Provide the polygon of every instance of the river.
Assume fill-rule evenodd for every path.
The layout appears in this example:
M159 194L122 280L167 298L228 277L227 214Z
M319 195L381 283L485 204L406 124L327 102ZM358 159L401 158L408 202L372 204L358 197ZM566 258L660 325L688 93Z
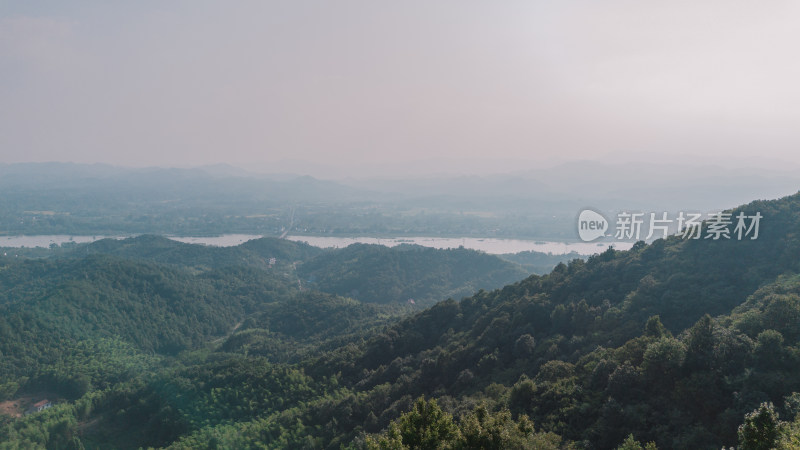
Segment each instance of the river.
M612 244L618 249L623 250L630 248L632 244L628 242L598 243L540 241L530 240L486 238L405 237L401 238L348 237L287 236L286 239L305 243L322 248L342 248L355 243L377 244L391 247L402 244L413 244L437 248L457 248L461 246L492 254L515 253L530 251L557 254L566 254L574 251L580 254L588 255L601 252ZM48 247L52 244L59 245L66 242L85 243L105 238L123 239L130 236L91 236L45 235L23 236L0 236L0 247ZM225 234L225 235L205 237L181 236L166 236L180 242L224 247L235 246L252 239L260 238L260 235L241 234Z

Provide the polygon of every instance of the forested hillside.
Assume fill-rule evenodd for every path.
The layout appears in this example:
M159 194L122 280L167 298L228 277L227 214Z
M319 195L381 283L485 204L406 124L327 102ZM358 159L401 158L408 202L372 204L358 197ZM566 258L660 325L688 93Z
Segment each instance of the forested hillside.
M205 269L235 266L250 266L262 269L269 268L269 258L274 258L279 265L284 266L293 262L306 260L323 252L320 248L301 243L267 237L248 241L240 245L232 247L217 247L183 243L164 237L152 235L143 235L138 237L123 239L105 239L78 247L72 252L72 256L77 257L98 253L133 259L147 260L160 263Z
M537 274L546 274L552 271L553 268L561 262L570 261L576 259L585 259L585 255L582 255L576 252L571 252L567 254L555 254L532 251L525 251L517 253L499 255L502 259L519 264L532 273Z
M796 448L800 439L800 244L800 194L773 201L756 201L730 212L762 215L758 239L684 239L678 236L559 265L546 276L530 276L495 291L481 290L463 300L449 299L409 316L398 304L365 303L309 289L308 276L317 272L314 288L360 273L370 280L383 272L378 261L388 261L409 277L374 286L413 285L426 274L407 270L405 258L423 250L408 247L375 260L382 251L367 246L310 256L297 267L306 283L254 266L183 265L165 260L169 265L108 255L46 261L4 261L0 282L3 292L2 391L7 399L44 391L57 394L57 407L22 418L0 418L0 439L10 445L57 448L341 448L644 448ZM460 254L453 250L440 257L445 261Z
M403 245L391 248L378 245L354 244L342 249L322 249L303 243L267 237L248 241L235 247L215 247L181 243L160 236L144 235L121 240L107 239L80 246L65 255L79 258L96 253L204 270L212 268L243 266L266 270L290 278L296 278L300 285L312 289L350 297L368 303L407 303L410 298L417 305L431 304L449 298L458 299L470 295L480 289L494 289L521 279L530 274L518 264L504 260L497 256L462 248L445 250L419 246ZM273 257L275 262L274 267L269 264Z
M299 271L312 287L328 292L349 296L367 302L381 303L402 302L412 299L416 303L431 303L449 298L458 299L471 294L482 288L489 289L503 286L523 278L529 274L518 265L505 261L495 256L464 248L443 250L411 245L402 245L391 248L379 245L354 244L343 249L324 253L303 264Z
M598 448L614 448L629 434L666 448L710 448L735 444L744 415L765 402L772 402L788 421L795 417L792 394L800 389L798 335L800 304L797 288L800 247L796 232L800 221L800 195L772 202L754 202L732 212L764 215L758 240L686 240L675 237L649 245L639 244L626 253L609 250L587 260L559 266L545 277L534 276L494 292L483 292L460 302L445 301L372 337L365 348L324 357L308 367L311 373L340 372L357 390L369 392L389 384L397 400L427 396L440 397L456 411L475 402L488 402L492 408L530 417L536 425L572 440Z

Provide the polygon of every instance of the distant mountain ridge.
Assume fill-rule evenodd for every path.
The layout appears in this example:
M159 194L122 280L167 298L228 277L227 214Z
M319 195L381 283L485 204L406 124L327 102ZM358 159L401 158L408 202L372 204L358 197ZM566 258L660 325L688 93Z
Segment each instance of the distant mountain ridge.
M523 278L530 274L518 265L481 252L461 248L443 250L405 244L391 248L379 245L353 244L343 249L326 252L300 265L298 270L309 286L325 291L356 298L362 301L382 303L412 301L417 304L429 304L449 298L458 299L470 295L480 289L493 289Z
M296 242L270 237L251 240L237 246L219 247L184 243L156 235L142 235L136 237L121 239L103 239L86 245L72 251L71 256L80 257L95 253L108 254L126 258L141 259L161 263L202 268L217 268L233 266L249 266L264 269L269 268L269 261L272 257L283 266L294 262L308 259L323 252L322 249L300 242Z
M267 237L251 240L234 247L216 247L182 243L155 235L144 235L133 238L100 240L77 248L67 255L78 257L99 253L130 259L140 259L165 264L203 269L244 266L270 270L270 259L275 258L276 270L291 271L287 276L296 276L304 287L344 296L350 296L367 303L404 303L410 299L421 305L430 304L448 298L461 298L482 289L493 289L525 277L530 274L517 264L475 250L461 249L444 250L418 246L404 245L390 248L378 245L354 244L342 249L322 249L303 243Z

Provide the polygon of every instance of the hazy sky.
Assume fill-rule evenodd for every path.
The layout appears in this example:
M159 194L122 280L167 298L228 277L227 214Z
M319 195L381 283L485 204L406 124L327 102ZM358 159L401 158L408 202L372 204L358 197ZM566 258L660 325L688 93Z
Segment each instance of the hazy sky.
M310 160L324 165L353 160L371 165L433 158L443 165L450 159L507 161L511 170L521 161L612 158L657 161L707 162L763 158L800 164L800 2L792 1L458 1L163 1L108 2L0 1L0 162L47 161L103 162L126 165L187 165L221 163L257 167L288 159Z

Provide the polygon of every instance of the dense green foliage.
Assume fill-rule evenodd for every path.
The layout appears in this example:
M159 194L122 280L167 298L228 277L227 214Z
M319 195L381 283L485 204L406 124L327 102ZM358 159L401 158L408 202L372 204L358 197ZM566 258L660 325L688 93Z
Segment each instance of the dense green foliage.
M567 254L555 254L532 251L524 251L513 254L505 254L499 255L502 259L519 264L524 268L532 273L541 275L549 273L560 263L570 261L576 259L585 259L585 256L575 252L571 252Z
M525 277L528 273L517 264L508 262L496 256L468 249L439 250L426 247L406 245L390 248L378 245L354 244L346 248L322 250L304 243L271 238L254 239L234 247L210 247L180 243L160 236L144 235L121 240L107 239L76 247L68 256L79 257L98 253L204 270L236 266L244 266L271 271L287 278L297 278L299 285L372 303L406 303L408 299L414 299L415 304L430 304L449 297L460 298L471 294L480 289L495 289ZM269 266L269 258L276 258L275 266Z
M495 256L463 248L447 250L437 250L432 248L410 245L402 245L392 248L378 245L354 244L342 250L324 253L303 264L298 271L310 281L309 285L324 291L353 297L363 301L379 303L402 302L412 299L417 303L428 304L448 298L462 298L482 288L489 289L500 287L525 277L528 273L517 265L506 262Z
M222 349L226 351L267 357L272 361L297 362L310 355L336 349L347 343L360 343L364 341L363 333L379 325L385 325L395 318L411 311L412 307L404 305L385 306L372 304L363 304L355 300L314 291L304 291L289 301L268 304L242 322L240 328L223 343Z
M365 444L368 449L382 450L397 449L460 449L515 450L534 449L549 450L573 448L573 445L562 444L560 437L552 433L536 433L533 424L523 415L516 421L512 419L510 412L506 410L494 413L481 406L470 412L457 424L452 417L441 409L434 399L426 402L421 396L414 404L411 410L390 424L386 435L376 439L369 437Z
M44 391L57 394L57 406L41 413L0 421L0 439L10 446L64 448L133 448L145 446L176 448L587 448L595 449L712 448L795 448L800 440L800 288L800 194L771 202L754 202L735 210L764 215L758 240L685 240L674 236L622 252L611 249L587 259L558 265L549 275L529 277L494 291L482 290L460 301L447 299L411 316L399 305L369 304L310 289L308 283L298 285L293 266L275 270L244 262L239 267L197 257L203 263L117 254L36 261L3 260L0 269L1 392L8 398ZM298 273L317 273L316 288L362 273L359 292L415 284L427 274L411 270L421 249L403 248L393 253L362 246L348 251L301 256ZM430 258L442 264L481 260L461 251L432 252ZM399 281L371 279L390 272L395 266Z
M81 246L73 251L73 255L79 257L96 253L107 254L132 259L139 259L174 265L194 267L201 269L237 266L245 266L263 269L269 269L269 258L275 258L278 265L282 267L293 262L305 260L322 253L321 249L302 243L293 242L276 238L264 238L251 240L235 247L217 247L188 244L179 242L161 236L144 235L133 238L119 239L105 239Z

